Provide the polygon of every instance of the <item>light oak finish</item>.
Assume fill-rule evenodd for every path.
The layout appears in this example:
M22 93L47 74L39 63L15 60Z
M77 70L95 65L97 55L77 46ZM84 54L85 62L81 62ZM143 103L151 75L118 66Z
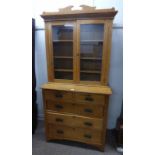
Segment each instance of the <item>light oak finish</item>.
M51 61L48 63L52 65L50 66L54 66L54 57L53 53L54 49L53 48L53 43L51 42L69 42L73 43L73 57L72 55L73 61L73 70L65 69L56 69L52 68L54 69L49 69L48 72L50 72L49 75L53 75L53 78L50 78L52 79L48 81L56 81L55 77L54 79L54 73L55 75L54 71L70 72L73 72L73 80L68 80L66 79L62 81L71 82L69 81L73 82L74 81L75 83L76 79L76 64L75 66L76 62L75 56L76 54L76 23L72 21L69 22L69 24L73 25L73 40L54 40L52 37L52 27L55 26L62 26L66 24L68 24L68 22L60 21L56 21L58 22L50 23L47 31L49 31L51 35L50 34L49 40L50 44L49 42L51 48L51 52L50 50L51 55L49 55L53 61Z
M70 10L70 9L59 11L61 12L42 12L44 13L40 16L47 22L51 21L68 20L66 21L77 19L75 20L80 19L97 19L95 18L100 19L109 19L113 20L114 17L117 13L114 8L108 9L87 9L83 8L82 10Z
M80 73L85 73L93 75L93 74L97 74L102 78L98 81L89 81L88 79L87 83L98 83L103 85L107 85L108 83L108 76L110 61L111 41L111 37L112 21L110 20L102 20L98 19L94 20L90 20L86 19L88 20L77 20L76 22L70 21L63 21L51 22L53 23L47 22L45 23L46 29L46 47L47 59L48 77L48 81L52 82L56 82L58 80L61 82L69 82L80 83L84 83L87 81L81 81L80 78ZM84 40L81 42L103 42L102 53L102 58L88 57L80 57L80 42L81 44L80 37L80 26L84 24L90 24L95 25L102 24L104 25L104 29L103 36L104 36L103 40ZM73 26L73 40L53 40L52 35L52 26L62 26L69 23ZM53 42L71 42L73 45L73 56L54 56L53 53ZM82 60L91 60L102 61L101 64L101 71L95 70L80 70L80 61ZM68 58L73 61L73 69L54 69L54 62L55 58L61 58L61 60ZM74 75L72 80L66 79L56 79L55 76L55 71L63 73L69 72Z
M106 46L104 46L103 50L105 51L102 58L104 61L103 60L102 73L103 73L101 77L101 84L106 85L108 84L108 75L109 71L110 59L111 45L112 29L112 23L111 21L107 21L107 25L106 23L105 27L106 25L104 38Z
M53 101L46 98L45 105L46 103L46 109L50 111L63 113L67 114L70 113L84 116L91 117L102 118L104 114L104 106L106 105L98 105L93 103L93 104L82 102L84 103L78 102L80 103L73 102L75 101L70 102L58 101Z
M110 95L112 94L112 91L110 87L109 86L95 85L91 85L91 83L87 84L88 85L82 84L66 83L48 82L50 83L44 84L42 85L42 89L51 90L59 90L63 91L76 92L89 93Z
M96 94L86 93L76 93L75 96L76 101L79 102L84 103L95 104L95 105L99 104L104 105L105 103L105 95Z
M46 100L56 101L60 102L58 101L62 101L71 102L73 99L73 93L72 93L65 91L51 90L46 90L45 92L45 96Z
M102 151L104 150L105 142L107 120L109 97L112 93L111 89L108 85L108 78L110 63L111 42L112 32L112 24L114 17L118 12L113 8L109 9L95 9L97 8L84 5L81 5L81 10L72 10L73 6L69 6L64 8L59 9L59 12L44 12L41 16L45 22L46 52L48 79L48 83L42 85L42 92L44 105L46 140L71 140L93 145Z
M102 141L101 137L101 133L100 131L92 130L81 128L75 128L67 126L51 124L48 124L49 134L49 139L61 139L77 141L82 142L89 144L91 144L100 145Z
M93 118L82 116L77 115L73 114L68 114L68 115L60 113L50 112L46 112L46 118L48 123L56 124L61 125L66 125L72 127L80 127L90 129L102 130L103 122L103 120L98 118Z
M47 63L48 77L48 81L53 81L54 77L54 67L52 56L53 58L52 46L50 36L50 24L49 23L45 23L45 31L46 45L46 53ZM53 74L51 74L52 72Z
M87 133L92 133L93 131L93 135L98 133L100 135L96 142L92 142L89 144L95 144L98 148L102 149L104 148L106 128L107 111L108 105L107 94L103 94L104 90L101 94L96 93L97 91L95 93L96 88L105 88L105 86L96 86L72 84L51 83L51 84L44 85L43 94L44 104L45 116L46 138L48 140L57 139L57 134L53 134L54 131L49 130L49 126L53 124L57 126L57 125L70 127L72 128L76 128L73 131L73 135L78 135L82 136L81 133L85 129L86 129L90 132ZM64 137L60 135L59 137L58 135L58 139L68 139L77 141L86 142L88 138L81 137L80 139L74 138L74 136L68 137ZM64 86L64 89L68 88L68 91L66 90L61 89L58 85ZM86 94L85 89L89 90ZM72 87L75 85L77 87ZM76 89L79 87L80 87L80 89ZM79 128L79 130L75 130L78 128ZM80 90L80 92L76 91ZM48 135L52 134L52 136ZM99 142L100 140L100 143L96 143Z

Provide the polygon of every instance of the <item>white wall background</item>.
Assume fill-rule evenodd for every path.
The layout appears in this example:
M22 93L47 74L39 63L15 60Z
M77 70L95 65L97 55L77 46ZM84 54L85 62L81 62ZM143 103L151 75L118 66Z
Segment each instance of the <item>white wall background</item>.
M114 20L113 32L112 37L112 42L111 61L110 68L109 85L112 87L113 93L110 98L109 108L108 119L108 123L107 128L110 129L115 127L117 117L118 117L121 111L121 108L123 96L123 0L33 0L33 6L32 15L36 20L36 31L35 35L36 39L35 43L36 45L35 49L36 55L35 59L36 61L36 75L37 85L36 89L37 93L37 100L39 116L39 119L43 119L43 107L42 96L40 87L42 84L47 82L47 76L45 48L45 39L44 24L43 20L40 16L44 10L45 11L56 11L60 8L62 8L66 6L71 5L75 6L75 9L78 9L81 4L87 4L85 5L95 6L98 8L108 8L115 7L116 10L118 10L118 14L116 16Z

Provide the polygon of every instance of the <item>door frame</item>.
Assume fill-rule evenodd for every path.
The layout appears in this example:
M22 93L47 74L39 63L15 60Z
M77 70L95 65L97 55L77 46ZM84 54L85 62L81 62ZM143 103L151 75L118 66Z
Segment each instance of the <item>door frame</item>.
M45 29L46 45L46 55L47 57L48 79L49 82L71 82L71 83L76 81L76 76L77 78L76 74L77 70L76 72L76 21L58 21L54 22L46 22L45 25ZM52 29L52 26L60 25L64 25L66 24L73 24L73 80L61 79L55 79L54 69L54 65L53 46Z
M77 20L77 50L76 54L77 58L77 82L79 83L90 84L98 84L107 85L108 81L108 74L110 59L111 43L111 31L112 21L110 20L97 20L93 19L95 20ZM80 25L82 24L104 24L103 44L102 57L101 75L100 79L102 80L98 81L80 81Z

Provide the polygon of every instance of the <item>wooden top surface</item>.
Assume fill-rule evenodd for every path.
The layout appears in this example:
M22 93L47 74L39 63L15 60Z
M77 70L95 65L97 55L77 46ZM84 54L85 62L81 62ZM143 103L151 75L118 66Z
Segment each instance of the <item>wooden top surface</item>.
M96 85L92 85L76 84L68 83L64 83L48 82L50 83L43 84L42 87L44 89L59 90L67 91L78 92L91 93L100 94L104 94L108 95L112 94L112 92L111 88L107 86Z
M81 9L82 10L72 10L73 6L71 5L69 6L68 6L64 8L59 9L59 12L42 12L44 13L40 16L46 21L47 21L59 19L65 19L63 20L71 18L79 19L84 18L100 17L104 18L113 19L114 17L117 13L118 12L114 9L116 8L104 9L96 9L96 7L92 7L85 5L80 5Z

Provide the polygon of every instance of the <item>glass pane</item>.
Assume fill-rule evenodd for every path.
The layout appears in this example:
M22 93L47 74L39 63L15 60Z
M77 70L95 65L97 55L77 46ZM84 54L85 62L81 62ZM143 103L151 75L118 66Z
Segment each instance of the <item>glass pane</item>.
M84 81L100 81L100 74L91 74L87 73L83 73L79 76L81 76L81 80Z
M86 40L91 40L95 41L93 40L103 41L103 33L104 25L102 24L81 24L80 27L80 31L81 31L80 35L80 39L81 41Z
M81 60L80 67L82 72L84 70L89 71L93 71L91 72L95 71L93 72L97 71L100 72L101 68L101 60L95 60L83 59L85 60Z
M73 55L73 43L71 42L54 42L53 45L53 52L54 56L68 56L72 57Z
M64 25L61 25L57 26L53 26L53 39L54 41L61 40L73 40L73 27L71 24L70 26Z
M81 57L86 57L101 58L102 56L102 52L103 42L81 42L81 47L80 45L81 49L80 47L81 52L80 50L81 54Z
M80 27L80 80L89 81L100 81L101 73L102 62L103 44L104 24L81 24Z
M55 72L55 79L65 79L72 80L73 78L73 74L69 72Z
M57 69L68 69L72 70L73 68L73 60L71 59L63 59L55 58L54 61L54 68Z
M64 25L59 25L55 26L52 26L52 31L53 47L54 65L55 80L56 79L67 79L72 80L73 78L73 25L68 25L70 26Z

